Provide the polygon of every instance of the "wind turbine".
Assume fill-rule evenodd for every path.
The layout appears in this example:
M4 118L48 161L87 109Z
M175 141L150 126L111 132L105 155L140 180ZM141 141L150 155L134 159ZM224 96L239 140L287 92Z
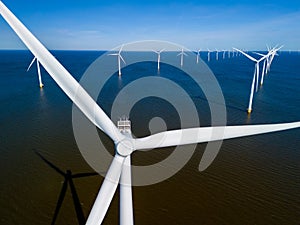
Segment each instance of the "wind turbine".
M118 58L118 73L120 77L121 75L121 59L125 65L126 63L124 59L121 54L122 50L124 46L125 45L122 45L118 53L108 54L110 55L119 57Z
M177 56L181 56L181 59L180 64L182 68L184 60L184 55L187 56L186 52L185 54L183 47L181 51Z
M276 53L283 47L283 45L278 48L274 47L273 49L269 51L270 56L269 57L269 61L267 65L267 69L266 69L268 73L270 70L270 68L275 56L279 54Z
M231 52L232 51L228 50L228 58L231 58Z
M36 57L34 57L29 66L27 69L27 73L31 67L36 60L37 68L38 75L39 83L40 88L43 88L44 84L42 82L40 67L39 60L38 61Z
M160 67L161 53L166 49L160 49L162 50L158 51L153 50L153 52L157 53L158 57L157 61L157 65L158 71L160 71Z
M211 50L209 49L207 49L208 53L208 63L210 60L210 56Z
M201 49L200 49L197 51L196 62L198 65L199 61Z
M264 78L265 74L267 74L270 69L270 67L275 55L277 55L277 52L284 46L282 46L278 48L269 49L269 46L268 49L268 54L266 55L259 53L255 52L255 54L265 57L263 56L267 57L264 60L263 66L261 79L260 84L262 86L264 82Z
M226 55L226 50L223 50L223 59L225 59Z
M264 56L259 59L258 60L249 55L241 50L234 48L233 49L241 53L246 56L246 57L254 62L255 62L255 68L252 82L250 95L248 107L247 111L249 115L252 111L252 106L254 92L255 86L256 83L256 91L258 91L258 87L259 71L259 64L260 62L268 57L268 55Z
M13 14L0 0L0 13L3 17L29 49L43 65L49 74L65 93L92 123L111 138L115 145L115 155L101 187L86 223L88 225L100 225L106 214L119 183L120 181L120 225L133 225L133 213L131 183L131 173L130 158L132 153L136 151L141 150L196 143L200 143L241 137L284 130L296 128L300 128L300 122L287 123L237 126L204 127L176 130L162 132L143 138L134 138L120 131L101 108L85 90L57 60L40 42Z
M218 56L219 50L216 49L216 58L217 62L219 57Z

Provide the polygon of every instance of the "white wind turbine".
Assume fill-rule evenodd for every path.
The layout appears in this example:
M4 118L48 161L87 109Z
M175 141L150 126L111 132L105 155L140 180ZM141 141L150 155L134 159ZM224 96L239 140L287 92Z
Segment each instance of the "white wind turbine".
M210 60L210 53L213 52L209 49L207 49L208 55L208 63Z
M122 45L118 53L108 54L110 55L119 57L118 58L118 73L120 77L121 75L121 59L125 65L126 63L124 59L121 54L122 50L124 46L125 45Z
M43 88L44 84L42 82L40 67L39 61L38 61L36 57L34 57L34 58L31 62L28 68L27 69L27 73L31 67L36 60L37 68L38 75L39 83L40 88Z
M270 50L268 47L269 51L268 49L268 54L266 55L259 53L254 53L263 57L266 56L266 58L265 58L263 63L262 74L260 84L262 86L264 82L264 78L265 74L267 74L271 64L273 60L272 56L273 58L277 53L283 46L282 46L278 48L274 48Z
M218 49L214 49L216 50L216 59L218 62L219 54L219 50Z
M228 50L228 58L231 58L231 50Z
M183 47L181 51L177 56L181 56L180 64L182 68L183 65L184 59L184 56L188 56L184 51Z
M223 50L223 59L225 59L226 55L226 50Z
M264 56L259 59L258 60L249 55L241 50L234 48L233 49L241 53L246 56L246 57L254 62L255 62L255 68L252 82L250 95L248 107L247 112L250 114L252 111L252 106L253 98L255 87L256 85L256 91L258 91L258 87L259 73L259 64L260 62L268 57L268 55Z
M154 52L158 55L157 64L158 71L160 71L160 65L161 57L161 53L166 49L160 49L162 50L158 51L153 50L153 52Z
M197 65L199 63L200 55L201 50L200 48L197 52L196 61Z
M269 51L270 56L268 58L267 68L266 69L267 73L270 72L270 68L275 56L279 54L276 53L283 47L283 45L278 48L274 47L273 49Z
M114 141L115 147L115 155L108 171L102 185L86 223L88 225L100 225L106 214L120 181L120 225L133 225L134 221L133 214L131 183L131 174L130 157L133 152L139 150L197 143L235 138L290 129L296 128L300 128L300 122L263 125L230 126L216 127L203 127L168 131L142 138L133 139L128 133L127 135L121 132L104 112L101 108L90 96L85 90L57 60L39 41L14 15L0 0L0 13L3 17L24 43L40 62L58 85L65 93L93 124L105 133Z

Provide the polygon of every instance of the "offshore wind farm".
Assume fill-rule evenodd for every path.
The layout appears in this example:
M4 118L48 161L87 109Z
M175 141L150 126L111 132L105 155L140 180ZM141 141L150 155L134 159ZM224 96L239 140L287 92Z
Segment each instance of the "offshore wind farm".
M154 54L152 49L141 54L145 56L151 55L151 60L127 65L123 58L128 59L138 52L127 52L125 43L113 53L102 51L48 51L30 31L0 2L2 15L30 51L0 51L2 57L0 73L2 85L1 96L2 108L1 113L3 132L1 144L3 167L1 174L5 181L1 191L6 194L0 200L3 210L1 220L2 224L36 224L40 223L65 224L199 224L256 224L275 223L294 224L298 218L299 208L299 191L298 187L299 173L298 159L299 129L299 106L298 71L296 63L300 55L281 51L277 46L269 48L265 51L245 51L235 48L228 50L228 56L219 57L220 51L190 51L180 46L175 52L162 48ZM109 115L112 110L114 98L133 82L144 77L158 77L172 80L185 89L198 111L201 126L181 127L180 116L171 104L154 96L144 99L131 109L129 116L130 120L112 121ZM95 174L78 152L70 124L71 100L98 130L99 136L114 157L108 171L101 172L106 178L90 176ZM174 146L199 143L193 157L185 167L174 176L158 184L138 187L132 186L131 166L156 163L168 157ZM105 66L115 68L115 74L108 80L97 99L89 98L89 88L77 83L82 74L95 59L103 55L110 61L110 55L117 56L117 67L114 59ZM185 71L191 64L196 65L200 63L212 71L222 91L225 102L211 102L205 91L198 87ZM237 139L225 141L217 158L210 167L198 171L198 162L207 156L206 144L212 141L232 139ZM47 86L39 90L33 89L36 76L23 75L32 55L36 61L41 88L41 69ZM226 124L212 124L211 104L226 108L227 119ZM151 129L152 118L164 118L166 128L155 131ZM61 192L57 180L52 177L50 167L65 177ZM177 66L170 65L164 62L166 56L173 58ZM172 95L180 101L180 94L173 91ZM66 195L68 181L72 196ZM251 106L247 103L250 88ZM142 152L150 148L159 148L150 152ZM253 64L248 59L255 61L255 70L253 75ZM184 114L189 115L189 110L184 108ZM218 130L214 136L208 134ZM264 86L257 85L264 80ZM102 159L95 159L100 165ZM33 149L38 149L38 157Z

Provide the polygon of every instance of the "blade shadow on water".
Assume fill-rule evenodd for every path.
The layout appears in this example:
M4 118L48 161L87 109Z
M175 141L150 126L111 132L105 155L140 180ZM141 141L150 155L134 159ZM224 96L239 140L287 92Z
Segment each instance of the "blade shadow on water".
M34 148L34 151L44 162L58 173L64 177L64 180L62 188L58 198L56 206L52 220L51 225L54 225L58 216L61 207L63 203L63 201L67 192L68 184L69 184L75 209L78 222L79 225L84 225L86 221L78 195L74 184L73 179L86 177L98 175L98 173L92 172L88 173L84 173L72 174L71 170L67 170L65 173L43 156L36 150Z

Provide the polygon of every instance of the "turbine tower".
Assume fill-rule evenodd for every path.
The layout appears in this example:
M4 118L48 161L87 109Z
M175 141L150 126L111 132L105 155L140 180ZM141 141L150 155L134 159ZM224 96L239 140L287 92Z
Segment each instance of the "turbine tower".
M199 61L201 49L200 49L197 51L196 62L198 65Z
M122 45L118 53L108 54L110 55L119 57L118 58L118 73L120 77L121 75L121 59L125 65L126 63L124 59L121 54L122 50L124 46L125 45Z
M135 138L131 137L130 132L124 133L120 128L123 123L124 130L130 131L130 121L126 120L119 123L117 128L115 125L102 109L86 91L59 62L40 42L14 15L0 0L0 13L24 43L43 65L49 74L64 92L92 123L112 139L115 146L115 155L100 189L97 197L87 220L86 225L101 225L113 198L120 181L120 221L120 225L133 225L134 220L133 213L131 182L131 170L130 157L133 152L141 150L197 143L203 143L207 142L241 137L290 129L296 128L300 128L300 122L273 124L234 126L204 127L167 131L159 133L142 138Z
M39 60L38 61L36 57L34 57L34 58L31 62L28 68L27 67L27 72L28 72L35 61L36 61L38 75L39 85L40 88L43 88L44 84L42 82L40 67Z

